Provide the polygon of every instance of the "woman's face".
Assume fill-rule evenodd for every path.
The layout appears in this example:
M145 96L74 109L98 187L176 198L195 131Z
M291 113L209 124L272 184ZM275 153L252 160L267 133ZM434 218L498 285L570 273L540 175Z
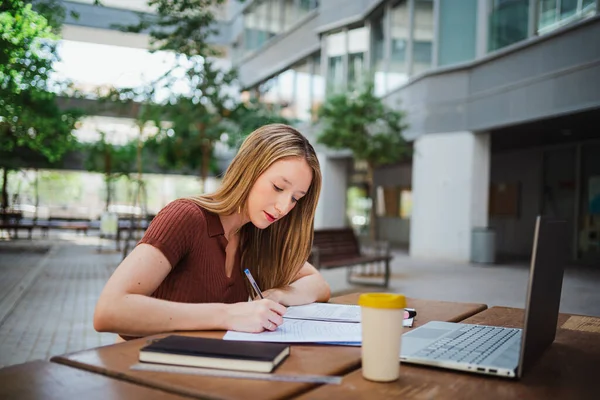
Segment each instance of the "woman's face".
M297 202L307 193L312 181L313 175L312 170L304 158L286 158L273 163L257 180L251 190L249 195L247 207L248 218L258 229L264 229L287 214L295 207Z

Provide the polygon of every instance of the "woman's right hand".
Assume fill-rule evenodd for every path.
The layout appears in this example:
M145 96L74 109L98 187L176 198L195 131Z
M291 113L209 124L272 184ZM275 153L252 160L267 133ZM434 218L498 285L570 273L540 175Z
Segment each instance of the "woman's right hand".
M256 301L236 303L228 305L226 323L226 329L235 331L255 333L261 332L266 330L273 331L283 323L283 316L286 311L286 307L270 299L262 299Z

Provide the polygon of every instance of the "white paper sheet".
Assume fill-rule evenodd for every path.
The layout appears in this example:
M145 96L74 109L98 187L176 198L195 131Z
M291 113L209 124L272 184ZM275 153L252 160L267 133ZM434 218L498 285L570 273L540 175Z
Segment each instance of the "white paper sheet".
M303 343L351 342L357 343L361 343L361 323L332 322L290 319L285 319L283 323L274 332L266 331L259 333L249 333L229 331L224 336L223 340L253 341L270 342Z
M360 306L354 305L346 305L326 303L314 303L306 305L292 306L288 307L284 317L288 319L301 319L327 321L340 322L348 322L359 323L361 319L361 313Z

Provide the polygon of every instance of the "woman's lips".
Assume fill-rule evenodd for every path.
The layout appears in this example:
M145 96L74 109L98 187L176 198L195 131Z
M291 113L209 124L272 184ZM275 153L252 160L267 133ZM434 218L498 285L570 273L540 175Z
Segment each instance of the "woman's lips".
M270 222L274 222L276 219L275 217L270 214L266 212L264 212L266 216L268 221Z

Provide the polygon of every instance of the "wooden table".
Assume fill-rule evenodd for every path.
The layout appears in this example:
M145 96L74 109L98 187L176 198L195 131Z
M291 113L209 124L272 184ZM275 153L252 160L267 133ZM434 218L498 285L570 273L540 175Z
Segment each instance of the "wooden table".
M183 400L183 397L110 378L83 370L45 361L33 361L28 363L11 366L0 369L0 398L25 400L29 399L60 400L75 399L96 400L125 399L154 399Z
M373 383L362 378L362 370L357 370L344 377L341 385L325 385L309 392L299 398L306 399L387 399L391 398L414 399L593 399L599 398L600 376L598 369L600 362L600 318L576 316L560 313L556 339L552 346L545 352L541 359L528 370L520 381L465 373L439 369L402 364L399 381L391 383ZM522 309L499 307L493 307L463 321L469 323L522 328L524 313Z
M139 349L146 344L150 337L60 356L53 357L52 361L78 368L84 369L127 381L177 394L198 397L206 397L236 399L247 399L250 395L254 399L271 399L288 398L315 388L316 384L304 383L278 382L207 377L201 376L130 370L130 367L138 362ZM274 372L278 374L293 374L344 375L360 367L361 360L360 347L313 345L292 345L291 356ZM427 300L407 299L408 305L417 309L418 314L415 323L415 327L432 320L457 321L484 310L487 306L480 304L443 302ZM179 334L205 337L222 338L225 332L183 332ZM353 294L331 299L335 303L356 304L359 294ZM161 337L166 335L156 335L151 338Z

